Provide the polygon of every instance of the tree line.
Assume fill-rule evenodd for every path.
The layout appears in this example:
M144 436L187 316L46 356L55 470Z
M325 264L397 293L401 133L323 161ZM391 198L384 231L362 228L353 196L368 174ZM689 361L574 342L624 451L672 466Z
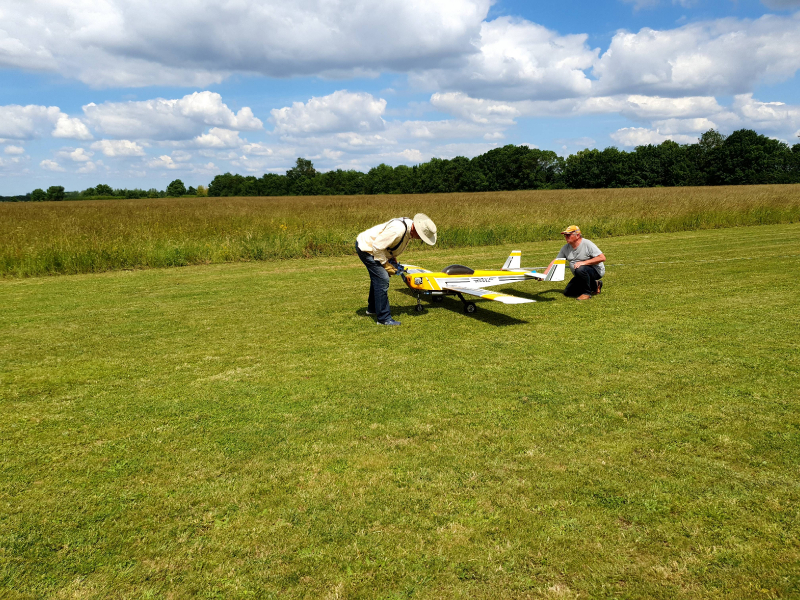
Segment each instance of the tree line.
M603 150L586 149L564 158L552 151L512 145L494 149L473 158L434 159L414 166L381 164L364 173L354 170L317 171L310 160L301 157L284 175L269 173L259 178L228 173L215 176L207 189L202 186L186 188L180 180L175 180L162 192L155 190L112 190L110 186L102 185L79 192L65 192L62 186L52 186L46 191L39 189L19 198L32 201L91 198L120 198L172 197L188 195L229 196L343 195L400 194L558 189L656 187L788 183L800 183L800 144L789 145L747 129L738 130L726 137L712 128L700 136L697 143L683 145L672 141L639 146L629 152L610 147Z
M353 170L316 171L309 160L302 158L284 175L266 174L259 178L227 173L214 177L208 188L209 196L353 195L360 194L405 194L553 189L611 188L800 183L800 143L793 146L746 129L739 130L726 137L713 129L702 134L697 143L681 145L673 141L640 146L629 152L610 147L603 150L587 149L564 158L552 151L511 145L491 150L473 158L435 159L412 167L381 164L365 173Z
M0 196L0 201L30 201L34 202L49 201L104 199L126 199L159 198L191 196L208 196L207 187L200 185L196 188L192 186L186 187L181 179L173 180L163 192L153 188L147 190L139 189L116 189L106 184L99 184L81 191L65 191L64 186L51 186L46 190L39 188L20 196Z

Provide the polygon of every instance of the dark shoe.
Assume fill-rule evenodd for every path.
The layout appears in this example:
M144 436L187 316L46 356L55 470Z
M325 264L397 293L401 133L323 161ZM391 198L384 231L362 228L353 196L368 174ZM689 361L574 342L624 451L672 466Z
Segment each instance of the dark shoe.
M380 325L391 326L397 326L401 325L401 322L395 320L390 318L389 320L383 321L379 321L376 323Z
M593 297L589 294L583 294L579 296L576 299L580 301L587 300L591 299Z
M600 294L602 292L603 282L602 280L597 280L597 289L596 294Z

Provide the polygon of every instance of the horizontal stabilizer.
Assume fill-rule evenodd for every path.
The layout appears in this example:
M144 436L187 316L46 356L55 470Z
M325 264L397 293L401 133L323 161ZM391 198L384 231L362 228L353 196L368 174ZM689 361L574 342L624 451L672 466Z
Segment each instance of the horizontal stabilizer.
M477 288L460 287L448 286L444 286L443 289L459 293L472 295L500 302L506 304L516 304L536 302L536 301L532 299L522 298L510 295Z

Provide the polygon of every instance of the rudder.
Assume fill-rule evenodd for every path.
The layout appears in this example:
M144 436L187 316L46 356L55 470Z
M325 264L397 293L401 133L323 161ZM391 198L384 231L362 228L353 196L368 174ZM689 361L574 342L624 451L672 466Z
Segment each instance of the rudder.
M509 255L501 269L501 270L505 271L512 270L519 270L521 263L521 250L514 250Z
M566 259L554 259L548 267L544 281L563 281L565 277Z

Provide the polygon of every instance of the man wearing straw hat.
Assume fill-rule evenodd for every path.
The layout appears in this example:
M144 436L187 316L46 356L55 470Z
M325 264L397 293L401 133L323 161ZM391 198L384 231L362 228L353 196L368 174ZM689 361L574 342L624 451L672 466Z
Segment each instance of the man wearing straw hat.
M406 217L396 218L371 228L358 235L356 242L357 254L368 270L370 278L370 288L368 300L367 315L376 315L378 325L397 326L402 324L392 318L388 297L389 277L402 269L396 259L406 248L412 239L419 239L430 246L436 244L437 232L435 224L425 214L419 213L412 219Z
M574 277L568 284L563 292L565 296L574 297L578 300L586 300L591 299L593 295L601 293L603 283L602 278L605 273L604 263L607 258L594 243L582 237L581 231L577 225L571 225L561 232L564 236L566 243L559 252L557 258L566 258Z

